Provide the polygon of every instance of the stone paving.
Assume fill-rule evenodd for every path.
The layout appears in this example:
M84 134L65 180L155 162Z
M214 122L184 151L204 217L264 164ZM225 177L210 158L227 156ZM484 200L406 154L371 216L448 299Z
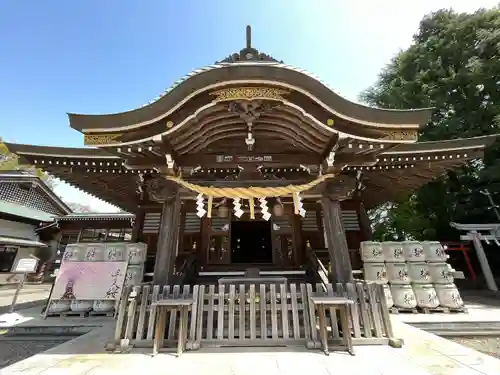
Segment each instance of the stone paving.
M109 354L104 352L104 343L113 333L113 322L109 322L102 327L82 336L1 370L0 375L95 375L132 374L152 372L206 375L240 375L260 373L268 375L283 374L289 375L298 374L330 375L344 373L371 375L500 375L500 361L470 349L412 327L395 320L394 327L397 336L404 338L405 344L402 349L394 349L387 346L372 346L356 347L356 356L352 357L345 353L333 353L329 356L325 356L319 351L309 351L302 348L239 348L204 349L193 352L187 352L178 358L168 353L160 354L154 357L150 355L151 350L133 350L126 354Z
M42 310L42 306L38 306L34 307L15 311L22 316L22 319L14 324L15 327L42 327L46 328L55 327L76 327L80 326L97 327L109 322L114 322L113 317L104 317L96 316L91 318L70 316L72 317L50 316L45 319L41 312ZM0 323L0 328L5 327L12 327L12 325Z
M23 304L26 307L30 305L43 305L43 303L48 297L51 289L51 285L47 284L42 284L40 285L25 285L21 290L17 300L18 309L23 308ZM7 312L12 302L13 297L15 292L15 288L8 288L2 287L0 290L0 313Z

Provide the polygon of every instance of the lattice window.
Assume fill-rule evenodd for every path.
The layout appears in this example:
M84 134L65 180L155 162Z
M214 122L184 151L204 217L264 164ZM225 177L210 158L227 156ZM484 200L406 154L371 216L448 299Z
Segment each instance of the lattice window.
M185 218L184 229L184 233L199 233L200 231L201 223L201 219L195 214L197 213L186 213Z
M57 215L62 213L60 209L58 208L48 199L44 195L36 185L31 183L4 182L0 182L0 199L9 202L21 205L41 211Z
M345 231L360 231L360 226L358 217L358 213L354 210L342 210L341 213L341 218L343 226ZM323 213L321 210L321 216L323 220ZM307 212L306 215L307 217Z
M159 212L147 212L145 215L144 219L143 228L143 233L146 234L157 234L159 230L161 222L161 213Z
M146 212L143 225L143 234L157 234L159 230L161 223L161 212ZM185 217L184 226L184 233L199 233L201 226L201 219L194 213L186 213Z

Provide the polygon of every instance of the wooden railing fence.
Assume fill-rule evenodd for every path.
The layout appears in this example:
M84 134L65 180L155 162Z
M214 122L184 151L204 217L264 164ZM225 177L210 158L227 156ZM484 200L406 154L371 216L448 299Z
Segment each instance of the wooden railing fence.
M365 282L342 284L283 284L219 285L169 286L150 285L138 286L124 291L118 311L115 334L111 347L118 345L122 346L152 347L156 315L151 303L161 297L188 295L193 295L195 301L188 314L188 325L186 347L192 350L208 346L272 346L305 345L309 348L320 348L318 316L315 306L308 300L313 293L325 293L332 296L347 296L355 301L350 310L350 327L354 345L367 345L388 344L393 337L392 328L382 286ZM165 346L173 345L176 339L179 320L179 312L168 312L164 341ZM329 340L333 348L341 342L342 334L335 311L331 309L327 317L328 323Z

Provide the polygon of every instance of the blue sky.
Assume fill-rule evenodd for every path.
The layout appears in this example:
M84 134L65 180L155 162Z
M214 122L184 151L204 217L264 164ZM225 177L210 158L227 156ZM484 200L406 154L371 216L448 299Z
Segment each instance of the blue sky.
M399 0L341 0L242 0L238 1L220 0L157 0L143 1L116 0L54 1L1 0L0 6L0 135L4 140L33 144L82 147L84 136L68 127L66 112L83 113L109 113L136 108L150 101L179 78L194 69L210 64L245 47L245 25L252 24L254 47L288 63L311 71L345 97L355 101L359 92L374 82L380 70L398 50L408 47L421 17L430 11L452 6L459 11L472 11L478 7L495 5L499 0L423 0L419 1ZM101 212L112 208L62 185L56 190L65 200L89 203Z

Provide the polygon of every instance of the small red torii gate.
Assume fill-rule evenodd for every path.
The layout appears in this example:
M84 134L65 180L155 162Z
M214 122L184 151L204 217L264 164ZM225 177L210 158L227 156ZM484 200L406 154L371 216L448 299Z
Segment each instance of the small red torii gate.
M477 276L472 265L472 263L468 254L471 249L471 248L467 243L463 242L442 242L442 245L445 246L445 250L448 251L461 251L463 255L467 267L468 273L469 273L472 280L473 281L475 281Z

